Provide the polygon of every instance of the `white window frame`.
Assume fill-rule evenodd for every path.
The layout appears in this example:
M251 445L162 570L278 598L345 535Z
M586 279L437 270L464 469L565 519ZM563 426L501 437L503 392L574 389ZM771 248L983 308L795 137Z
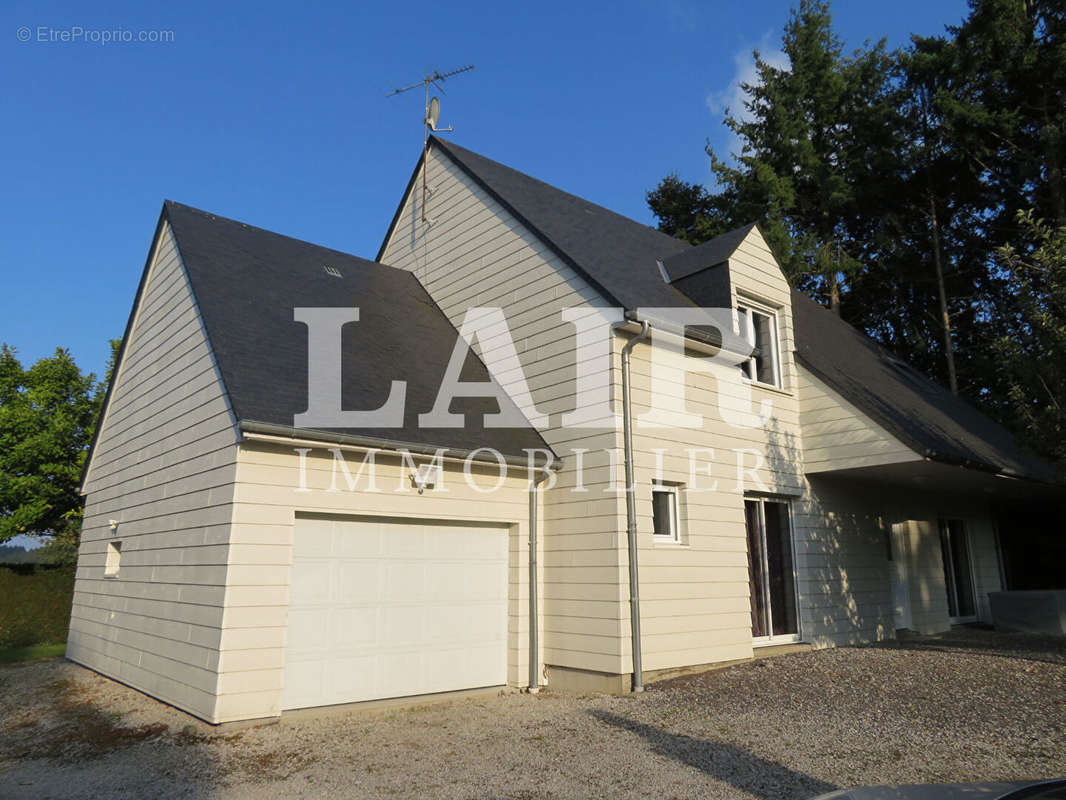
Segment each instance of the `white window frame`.
M680 544L681 542L679 486L655 481L652 485L652 502L653 538L656 542ZM667 494L670 498L670 513L669 518L671 529L669 534L659 534L654 531L654 500L657 493Z
M738 333L745 335L749 344L754 348L756 344L755 335L755 327L752 323L751 313L755 312L769 318L771 339L770 352L774 382L767 383L756 378L756 368L754 354L740 365L743 378L758 386L764 386L776 389L783 389L783 385L779 328L779 318L777 310L763 304L742 297L737 300Z
M108 541L107 546L104 573L104 578L117 578L120 570L122 541Z
M783 506L791 550L793 582L793 596L796 618L796 633L773 635L772 630L773 625L772 610L768 608L767 620L771 632L763 636L752 636L753 648L802 642L803 627L800 600L800 591L799 570L797 564L796 542L792 499L785 497L746 493L743 500L758 502L763 554L767 549L765 514L765 504L772 502ZM768 604L770 591L768 570L764 568L763 573L762 590Z

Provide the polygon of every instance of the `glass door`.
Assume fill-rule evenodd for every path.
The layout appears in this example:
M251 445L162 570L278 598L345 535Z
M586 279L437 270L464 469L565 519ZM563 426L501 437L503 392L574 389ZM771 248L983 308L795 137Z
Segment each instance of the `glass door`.
M795 574L791 529L788 505L783 502L765 499L745 498L745 505L748 551L749 585L753 638L756 644L775 644L799 640Z
M941 545L949 612L952 623L961 623L975 621L977 617L970 544L963 520L953 519L940 519Z

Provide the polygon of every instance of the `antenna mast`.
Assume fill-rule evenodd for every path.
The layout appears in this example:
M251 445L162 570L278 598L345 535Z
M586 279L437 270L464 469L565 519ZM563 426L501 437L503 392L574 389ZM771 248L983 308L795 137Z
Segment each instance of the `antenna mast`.
M422 222L427 222L426 208L427 194L427 177L428 143L431 132L441 133L452 132L454 127L442 128L437 127L440 110L439 100L435 97L431 99L429 95L429 85L433 85L444 95L444 91L441 85L446 79L475 69L474 65L470 64L444 73L435 70L431 73L427 73L421 81L404 87L395 89L384 96L388 98L415 89L422 85L424 89L425 107L424 120L424 143L422 161L422 192L421 215Z

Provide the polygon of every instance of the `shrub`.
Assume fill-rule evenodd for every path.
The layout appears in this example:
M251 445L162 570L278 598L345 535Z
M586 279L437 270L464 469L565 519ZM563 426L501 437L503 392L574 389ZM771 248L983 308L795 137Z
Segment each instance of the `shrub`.
M68 567L47 567L31 565L0 566L0 647L23 647L48 644L61 644L66 640L69 624L74 583L74 570Z

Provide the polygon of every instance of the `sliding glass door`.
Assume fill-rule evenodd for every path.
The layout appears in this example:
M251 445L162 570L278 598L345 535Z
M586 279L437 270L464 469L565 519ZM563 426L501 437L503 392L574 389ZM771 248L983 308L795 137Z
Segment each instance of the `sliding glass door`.
M949 613L952 622L965 622L974 621L977 615L969 537L962 519L940 519L941 548L945 576Z
M796 588L789 506L783 502L759 498L745 498L748 551L749 583L753 639L758 643L774 643L798 640L799 634L796 604Z

